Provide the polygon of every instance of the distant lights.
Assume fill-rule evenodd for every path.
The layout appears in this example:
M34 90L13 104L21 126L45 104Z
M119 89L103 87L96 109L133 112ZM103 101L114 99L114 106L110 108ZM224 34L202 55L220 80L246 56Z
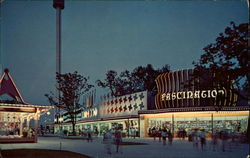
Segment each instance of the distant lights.
M98 112L97 108L92 108L94 109L85 110L87 111L82 112L82 118L87 118L97 116Z
M59 122L63 122L64 118L63 120L63 117L60 117L59 120Z

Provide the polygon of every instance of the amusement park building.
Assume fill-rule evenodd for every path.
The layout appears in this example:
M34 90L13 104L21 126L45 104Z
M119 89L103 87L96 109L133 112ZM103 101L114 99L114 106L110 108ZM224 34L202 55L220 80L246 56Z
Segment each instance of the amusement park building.
M9 69L4 69L4 73L0 79L0 98L1 96L0 103L0 143L25 142L37 142L38 128L38 121L41 115L42 115L52 107L50 106L46 106L29 104L24 101L12 78L9 73ZM5 95L12 98L12 100L5 100L1 98ZM34 121L34 127L30 126L31 121Z
M249 118L249 107L247 101L241 98L231 90L214 88L210 85L201 88L201 86L193 85L188 87L184 86L190 79L193 73L192 69L166 73L159 75L156 80L158 93L153 97L150 93L146 91L115 97L107 95L108 96L101 97L101 103L90 107L79 114L76 126L77 132L88 131L86 130L96 131L100 134L107 129L111 129L116 127L120 128L125 136L134 136L146 137L150 136L150 130L154 128L159 129L166 128L177 134L180 129L190 131L196 128L199 129L204 129L209 135L216 130L227 130L235 132L246 132ZM72 131L72 127L65 117L63 122L59 124L55 124L54 128L55 134L62 130ZM201 79L199 82L203 82Z

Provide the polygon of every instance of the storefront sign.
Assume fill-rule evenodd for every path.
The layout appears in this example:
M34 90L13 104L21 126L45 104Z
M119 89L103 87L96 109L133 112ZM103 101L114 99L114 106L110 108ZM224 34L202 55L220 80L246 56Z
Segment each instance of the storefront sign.
M197 90L195 91L185 91L179 92L165 93L161 94L161 100L164 101L174 100L177 99L177 100L181 99L185 99L202 98L216 98L218 94L223 95L225 94L225 91L223 90Z
M183 70L172 72L164 73L160 75L156 78L156 83L158 92L155 96L155 104L157 109L172 108L190 107L211 106L234 106L238 100L238 95L231 90L222 87L219 89L217 89L216 85L210 81L212 73L205 73L203 77L196 78L194 81L193 74L194 70L189 69L187 70Z
M122 96L114 97L110 97L107 95L109 97L101 97L103 98L102 103L99 109L100 111L100 117L104 118L109 117L125 116L132 115L138 115L138 111L141 110L146 110L147 108L147 104L148 96L147 91L142 91L144 92L139 92Z
M97 108L93 108L82 112L82 118L88 118L97 116L98 112Z

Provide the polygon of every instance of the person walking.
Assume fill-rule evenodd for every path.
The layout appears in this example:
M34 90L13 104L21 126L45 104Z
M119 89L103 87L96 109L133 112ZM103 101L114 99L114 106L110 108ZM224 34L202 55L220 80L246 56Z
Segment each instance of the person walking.
M112 138L112 134L110 130L108 130L104 132L103 138L103 142L105 145L105 149L106 147L107 154L111 155L112 154L111 150Z
M198 150L198 129L194 129L194 130L192 134L193 147L197 148Z
M213 134L212 137L211 146L212 144L212 150L215 151L216 151L218 142L219 132L217 129Z
M157 130L157 135L159 138L159 142L161 142L162 134L162 129L160 127L158 131Z
M119 147L122 141L122 135L121 131L117 128L116 127L114 134L115 138L116 150L117 154L119 151Z
M185 138L187 134L187 133L185 129L182 129L182 140L185 140Z
M189 129L187 133L188 139L189 140L187 141L192 142L192 131L190 130Z
M136 131L134 127L132 127L131 130L132 135L135 140L136 135Z
M154 139L155 142L157 132L155 127L153 127L152 130L152 135Z
M168 138L168 142L171 147L173 140L173 135L169 129L168 131L168 135L167 133Z
M204 129L202 129L199 135L200 138L201 148L203 151L206 144L206 134Z
M167 131L165 127L161 132L162 140L163 140L163 144L165 147L166 143Z
M222 147L222 151L225 152L226 150L226 146L229 135L228 137L228 133L226 129L222 130L221 133L222 145L221 143Z
M91 133L90 128L87 133L87 140L88 142L92 142L92 140L93 142Z

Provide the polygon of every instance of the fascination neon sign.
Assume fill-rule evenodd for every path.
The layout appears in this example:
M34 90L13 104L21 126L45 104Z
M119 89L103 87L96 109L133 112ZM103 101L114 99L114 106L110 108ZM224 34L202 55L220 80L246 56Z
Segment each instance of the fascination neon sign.
M167 93L163 93L161 96L161 100L164 101L175 100L175 99L179 100L180 99L187 99L204 98L215 98L219 95L217 94L224 95L225 93L225 91L223 90L197 90L195 91L185 91L177 92Z

